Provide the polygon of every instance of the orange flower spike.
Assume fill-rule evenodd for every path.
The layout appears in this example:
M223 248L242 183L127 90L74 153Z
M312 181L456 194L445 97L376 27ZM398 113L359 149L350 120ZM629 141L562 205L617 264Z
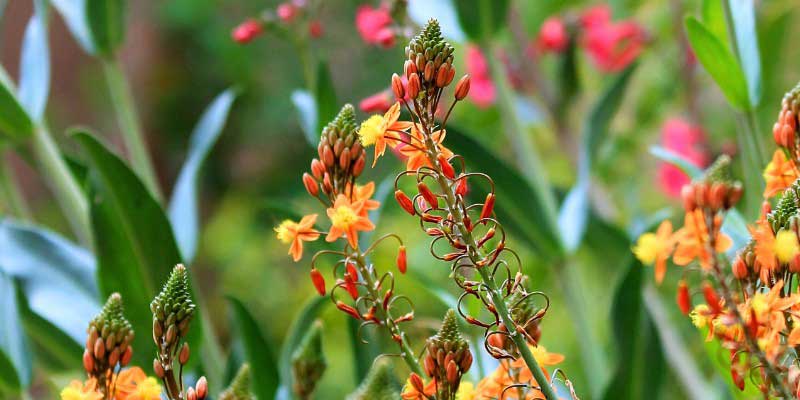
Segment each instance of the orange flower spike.
M358 135L363 146L367 147L375 144L375 152L372 166L374 167L378 158L384 154L387 145L393 148L396 146L400 138L398 131L404 131L411 127L411 122L403 121L398 121L400 114L400 103L396 102L382 117L378 115L374 115L364 121L358 131Z
M366 216L362 215L364 205L363 201L352 202L345 196L340 194L336 199L332 207L327 209L327 214L331 221L332 225L325 241L332 242L344 235L350 245L354 249L358 247L357 231L369 231L376 228Z
M655 279L658 284L662 283L667 267L667 261L671 254L675 246L675 240L672 231L672 225L670 221L666 220L659 225L656 233L646 233L640 236L632 250L635 255L644 265L655 265Z
M288 220L283 221L278 227L274 228L277 238L285 244L291 244L288 254L292 255L294 261L297 262L302 258L303 246L303 241L314 241L321 235L313 227L316 222L317 214L312 214L303 217L299 223Z
M764 193L764 198L769 198L781 192L790 186L799 177L798 169L793 160L788 159L782 149L776 149L770 162L765 169L763 175L766 183L766 187Z

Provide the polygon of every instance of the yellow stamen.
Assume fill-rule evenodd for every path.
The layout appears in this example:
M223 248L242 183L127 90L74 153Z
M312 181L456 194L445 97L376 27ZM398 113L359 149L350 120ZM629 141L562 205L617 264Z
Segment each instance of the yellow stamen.
M332 223L334 227L345 230L358 220L358 216L356 212L351 208L346 206L340 206L335 209L333 214L330 217Z
M780 262L785 264L788 263L796 257L800 251L800 245L798 242L797 236L792 232L787 230L782 230L777 233L773 246L773 251Z
M378 115L373 115L363 122L358 132L358 135L363 146L367 147L376 143L378 139L384 135L384 132L381 126L384 120L382 116Z

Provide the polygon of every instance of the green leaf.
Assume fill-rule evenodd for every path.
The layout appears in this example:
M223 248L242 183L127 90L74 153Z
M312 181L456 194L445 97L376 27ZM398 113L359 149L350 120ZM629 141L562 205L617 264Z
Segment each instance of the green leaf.
M243 344L246 361L250 364L253 378L252 383L254 392L259 399L273 399L281 381L279 373L271 350L272 346L265 338L255 320L247 309L238 299L229 296L228 301L232 309L238 332Z
M26 334L34 348L36 358L38 363L48 371L57 372L74 371L77 366L82 364L81 356L83 352L83 342L77 342L69 335L61 329L31 310L26 301L23 291L18 289L18 299L22 322ZM75 322L88 323L88 316L85 321L80 320Z
M688 39L695 54L700 62L719 87L731 105L740 110L745 110L749 108L749 102L747 84L744 74L737 60L721 39L714 34L694 17L690 16L685 19L685 25Z
M679 168L683 172L691 178L695 178L701 176L703 172L701 168L698 167L680 155L668 149L658 146L652 146L650 149L650 153L660 159Z
M617 112L623 100L625 91L632 75L636 68L636 64L632 64L621 73L604 92L589 114L583 126L581 146L579 151L578 172L578 178L576 184L568 193L559 211L558 220L562 242L566 250L574 251L578 248L585 233L589 215L589 192L591 185L591 174L593 161L597 151L601 146L607 135L612 118Z
M312 94L308 90L293 90L290 97L298 115L300 126L306 140L311 147L317 147L319 140L317 128L317 105Z
M88 14L86 11L88 0L50 0L50 2L61 15L66 25L76 40L84 50L89 54L94 55L96 51L91 35L88 20Z
M123 43L125 32L125 0L85 0L86 4L85 11L87 18L90 35L92 39L94 47L101 55L108 57L112 57L117 47Z
M750 106L754 108L760 103L762 96L762 73L761 62L756 25L755 6L755 0L722 0L728 1L733 31L736 38L736 52L740 61L747 83Z
M47 13L47 3L43 0L36 0L35 5L35 12L27 25L23 39L19 71L19 101L33 120L41 121L46 107L50 86L50 62L48 42Z
M28 137L32 134L34 128L33 123L23 107L15 92L14 84L8 76L5 70L0 65L0 133L4 134L6 139L13 141L19 141Z
M185 262L190 263L196 254L199 231L198 192L198 176L205 160L222 132L232 104L236 96L235 90L229 89L218 96L206 110L193 131L190 141L188 155L176 182L172 197L168 209L169 217L177 241Z
M520 174L487 148L455 126L449 126L447 133L447 146L468 160L467 169L470 171L486 173L493 178L495 184L497 200L495 208L499 221L511 233L522 239L546 258L552 259L560 254L560 246L557 229L548 223L548 219L544 214L545 206L537 203L539 198L534 190ZM485 192L488 188L483 180L469 181L470 185L476 186Z
M292 383L291 362L291 358L301 341L304 332L308 330L323 310L331 302L327 296L315 296L306 303L297 315L286 333L285 340L281 347L278 363L281 382L280 388L278 390L277 398L282 399L289 399L290 395Z
M101 309L97 300L99 292L95 280L95 259L88 251L47 230L14 222L8 219L0 220L0 270L17 280L27 300L27 305L32 312L60 330L77 344L84 343L88 321Z
M314 95L317 113L317 122L314 133L315 140L314 147L316 147L321 132L324 126L335 118L340 110L333 82L327 63L320 61L317 66Z
M727 47L728 41L727 37L728 37L727 27L724 10L722 5L722 1L718 0L702 0L701 7L701 17L703 24L711 33L722 41Z
M0 386L14 392L18 392L30 383L31 375L31 365L30 354L27 350L27 346L20 321L20 316L17 301L17 295L13 279L7 274L0 272Z
M149 305L174 266L182 261L170 224L162 208L132 170L117 156L111 152L93 136L84 132L76 132L73 137L81 146L90 163L91 173L91 194L90 214L97 259L97 276L102 296L107 296L114 292L120 292L125 303L126 314L137 332L133 348L146 349L151 347L151 338L146 333L152 329L152 316ZM198 348L202 334L202 324L198 321L191 327L188 341L192 348ZM150 352L138 351L134 355L136 364L147 365L152 361Z
M458 19L462 29L472 41L477 42L490 39L505 23L506 17L509 11L509 0L458 0L454 2L456 8Z

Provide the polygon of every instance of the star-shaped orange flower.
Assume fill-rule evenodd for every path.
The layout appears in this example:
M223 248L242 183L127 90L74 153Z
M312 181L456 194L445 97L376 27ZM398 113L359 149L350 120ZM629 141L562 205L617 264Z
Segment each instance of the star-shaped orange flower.
M400 137L399 132L404 131L412 126L412 122L402 121L398 121L400 114L400 103L396 102L383 116L377 115L372 116L362 123L358 133L362 145L366 147L371 145L375 145L375 152L372 166L374 167L378 158L384 154L387 144L393 148L396 146Z
M771 161L764 170L763 176L766 183L764 194L765 199L771 197L781 192L792 184L798 177L798 170L793 160L788 159L782 149L777 149L774 153Z
M298 261L302 258L303 246L303 241L315 241L321 234L313 228L317 218L317 214L312 214L303 217L299 223L289 220L283 221L279 226L274 229L279 240L285 244L291 244L288 254L292 255L294 262Z
M352 202L345 196L340 194L336 199L332 207L327 209L327 214L331 221L332 225L325 241L332 242L344 235L351 247L357 248L358 242L357 231L369 231L374 229L375 227L365 215L363 200Z
M411 128L410 134L411 138L411 145L405 145L400 148L400 153L407 158L407 163L406 170L415 171L421 167L426 166L432 166L425 148L425 137L418 125L416 125ZM446 148L442 143L446 136L446 130L437 130L431 134L431 139L437 151L437 157L440 153L446 160L453 156L453 152Z
M709 245L710 237L702 209L698 209L686 213L685 218L684 226L675 233L675 241L677 245L676 249L673 255L673 260L675 264L685 266L693 261L697 260L704 269L710 268L712 259L709 249ZM715 216L712 227L716 233L716 239L715 248L716 252L723 252L729 248L732 244L731 239L726 235L720 232L722 221L720 216Z

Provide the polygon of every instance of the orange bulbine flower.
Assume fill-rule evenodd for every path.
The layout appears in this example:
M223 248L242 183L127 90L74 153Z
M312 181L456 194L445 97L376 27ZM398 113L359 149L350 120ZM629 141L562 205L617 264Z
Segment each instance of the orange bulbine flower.
M798 170L793 160L788 159L782 149L776 149L770 162L765 169L763 175L766 183L766 187L764 193L764 197L767 198L774 196L790 186L798 177Z
M371 221L363 214L364 204L363 200L352 202L345 196L340 194L336 199L332 207L327 209L327 214L331 221L332 226L326 238L327 242L333 242L344 234L350 246L354 248L358 247L357 231L369 231L375 228Z
M96 381L93 379L89 379L84 383L74 380L60 392L60 396L61 400L101 400L104 398L103 394L96 390Z
M700 208L686 213L685 218L684 226L676 232L674 237L677 246L673 255L673 260L675 264L685 266L697 259L704 269L710 268L712 259L708 247L710 238L703 211ZM731 238L719 231L722 223L721 215L714 216L713 228L716 232L716 239L715 250L718 252L723 252L729 248L732 244Z
M298 261L302 258L303 246L303 241L314 241L321 235L313 227L317 218L317 214L312 214L303 217L299 223L289 220L283 221L278 227L274 228L277 238L285 244L291 244L288 254L292 255L294 262Z
M799 303L800 303L800 297L796 293L786 297L781 296L784 283L781 279L772 287L768 293L758 292L752 296L748 304L759 324L769 326L771 329L779 331L786 329L786 319L783 312Z
M775 236L771 226L766 218L761 218L756 223L755 227L749 227L750 232L755 243L754 249L755 255L755 262L761 270L757 269L762 280L768 281L769 274L777 269L778 263L775 252Z
M435 395L437 390L436 381L432 379L420 390L415 385L411 378L410 378L404 387L401 397L404 400L426 400ZM418 386L419 382L416 383Z
M370 182L365 185L360 185L356 184L353 191L353 196L354 201L363 201L364 205L362 209L362 216L366 216L367 212L371 210L374 210L380 207L380 202L372 199L375 191L375 182Z
M407 157L407 170L415 171L419 168L425 166L433 167L424 148L425 138L421 130L416 126L412 126L410 133L412 138L411 145L406 145L400 148L400 153ZM453 152L448 149L442 144L446 135L446 131L442 130L438 130L431 134L431 138L441 154L446 160L453 156Z
M675 246L675 241L672 232L672 225L670 221L666 220L659 225L656 233L646 233L640 236L632 250L634 254L644 265L655 265L655 279L658 284L662 283L667 267L666 261L670 256Z
M383 116L373 115L361 124L358 135L363 146L367 147L371 145L375 145L375 150L373 162L373 168L378 158L384 154L387 144L387 139L390 141L389 146L393 148L397 145L397 141L400 138L399 131L404 131L410 127L413 123L405 121L398 121L400 114L400 103L396 101Z
M476 386L474 391L475 395L474 399L517 399L516 395L518 391L510 390L503 391L511 385L520 383L525 384L529 384L531 387L525 395L525 400L541 399L544 398L542 392L533 388L539 386L522 358L510 362L506 361L501 362L497 369L480 381ZM559 364L563 361L564 356L560 354L550 353L542 346L536 347L528 345L532 351L536 360L540 366L550 366ZM542 368L547 377L547 371ZM517 377L516 381L514 378L515 374Z
M147 377L141 368L137 367L134 367L121 371L118 375L116 382L116 395L115 400L160 400L161 391L161 387L156 379L152 377Z

